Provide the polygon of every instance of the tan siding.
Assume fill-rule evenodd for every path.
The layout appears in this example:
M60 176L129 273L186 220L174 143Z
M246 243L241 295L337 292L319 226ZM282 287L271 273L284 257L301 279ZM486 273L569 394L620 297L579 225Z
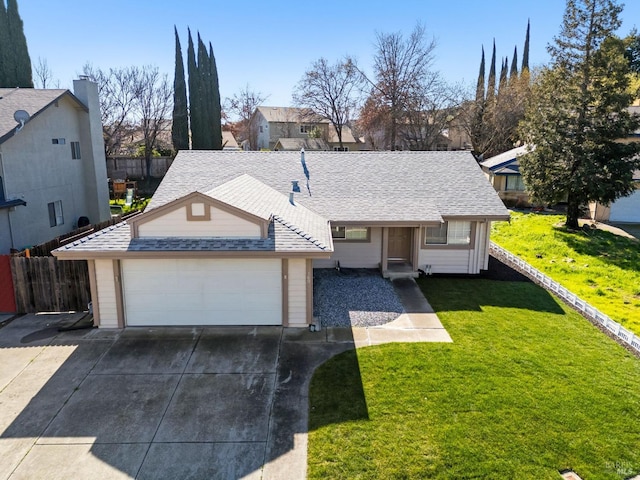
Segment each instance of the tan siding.
M289 266L289 326L306 326L307 318L306 306L307 302L306 295L306 259L289 259Z
M314 260L313 264L314 268L331 268L335 267L335 262L339 261L341 266L349 268L378 268L381 262L382 242L382 227L371 228L370 242L351 242L334 240L334 252L330 259L324 259Z
M96 286L99 308L100 328L117 328L118 324L116 295L116 285L114 280L113 261L109 259L105 260L97 259L95 262Z
M187 207L182 207L166 214L159 218L154 219L139 225L139 237L229 237L260 238L261 233L259 225L241 218L219 209L211 207L211 221L187 221Z

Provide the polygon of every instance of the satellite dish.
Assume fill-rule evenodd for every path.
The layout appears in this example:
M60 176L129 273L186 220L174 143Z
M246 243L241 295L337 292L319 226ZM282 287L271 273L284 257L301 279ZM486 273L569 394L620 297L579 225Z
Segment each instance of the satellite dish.
M20 131L24 126L26 122L30 119L30 117L29 113L24 110L17 110L14 114L14 120L20 124L17 128L16 132Z

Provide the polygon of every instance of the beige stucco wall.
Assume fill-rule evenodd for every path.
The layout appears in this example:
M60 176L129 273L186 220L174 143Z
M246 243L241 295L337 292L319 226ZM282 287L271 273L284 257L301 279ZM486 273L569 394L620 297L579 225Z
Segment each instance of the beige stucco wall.
M87 126L89 115L68 96L63 96L57 102L31 118L24 128L0 146L0 176L2 176L7 198L22 198L28 205L17 207L9 212L13 243L0 242L0 254L7 253L10 247L20 249L44 242L76 229L79 216L87 216L91 222L97 223L109 218L108 191L104 155L102 151L102 165L94 165L94 144ZM62 201L64 224L53 227L49 225L48 203ZM74 140L80 142L81 159L72 159L71 144ZM52 144L52 138L65 138L65 144Z
M294 327L303 327L307 325L307 278L306 259L289 259L288 264L288 316L289 326Z
M168 212L160 217L153 219L139 225L138 233L139 237L219 237L230 238L234 237L251 238L261 238L261 232L260 225L241 218L218 208L211 207L211 220L187 221L187 206Z
M95 272L96 288L98 299L92 299L94 309L99 308L100 328L118 328L116 292L117 284L116 285L112 259L97 259L95 262Z

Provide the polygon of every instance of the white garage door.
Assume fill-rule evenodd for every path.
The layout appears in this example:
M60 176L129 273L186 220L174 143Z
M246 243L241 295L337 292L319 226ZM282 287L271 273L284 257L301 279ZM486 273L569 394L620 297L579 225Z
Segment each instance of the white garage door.
M627 197L620 198L613 203L611 207L610 217L610 221L615 222L640 223L640 190L636 190L636 192Z
M281 259L174 259L150 260L122 260L125 317L126 325L133 326L206 325L282 325Z

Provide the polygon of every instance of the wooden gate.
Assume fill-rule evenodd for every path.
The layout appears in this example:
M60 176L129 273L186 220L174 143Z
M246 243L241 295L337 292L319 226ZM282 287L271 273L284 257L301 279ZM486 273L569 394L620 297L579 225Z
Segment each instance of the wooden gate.
M14 289L11 270L10 257L9 255L0 255L0 312L7 313L14 313L17 311L15 302Z
M62 311L85 311L90 300L90 286L87 262L83 260L68 260L60 261L54 257L22 257L14 256L10 259L15 295L15 300L17 311L23 313Z

